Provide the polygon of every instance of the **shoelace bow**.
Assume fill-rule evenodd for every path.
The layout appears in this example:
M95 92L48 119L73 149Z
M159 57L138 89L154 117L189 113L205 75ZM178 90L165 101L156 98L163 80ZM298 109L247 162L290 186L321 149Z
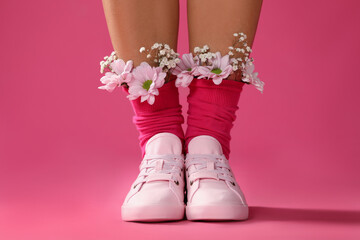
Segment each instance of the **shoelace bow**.
M236 182L233 176L229 165L227 160L224 155L202 154L188 154L185 163L186 168L190 182L191 186L195 180L200 179L207 179L205 178L211 179L222 180L230 182L234 187Z
M178 186L179 182L175 176L177 175L181 176L181 172L183 168L184 160L178 156L180 155L172 155L169 154L165 155L151 155L145 156L141 163L139 167L140 173L137 178L133 185L134 189L138 184L150 181L156 181L173 180Z

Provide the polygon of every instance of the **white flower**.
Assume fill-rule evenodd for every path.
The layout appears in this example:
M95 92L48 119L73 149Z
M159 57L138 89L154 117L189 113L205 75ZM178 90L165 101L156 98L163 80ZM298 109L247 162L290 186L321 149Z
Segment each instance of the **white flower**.
M238 35L238 33L234 33L233 36L237 37Z
M140 51L140 53L144 52L145 51L145 47L141 47L139 51Z
M199 47L195 47L194 50L195 54L196 53L200 52L200 48Z
M164 56L161 60L161 64L162 63L166 65L168 64L168 59L165 57Z

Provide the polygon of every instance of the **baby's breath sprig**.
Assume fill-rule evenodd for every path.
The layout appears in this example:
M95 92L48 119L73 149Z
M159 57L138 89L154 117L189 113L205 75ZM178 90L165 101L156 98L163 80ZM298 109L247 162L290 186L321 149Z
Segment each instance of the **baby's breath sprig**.
M145 53L147 58L150 59L163 69L163 72L167 72L171 69L175 68L180 61L179 54L174 51L168 44L156 43L153 44L150 49L146 49L145 47L141 47L139 51L141 52L139 53Z
M208 45L204 45L202 48L198 47L195 47L194 50L194 60L199 59L199 65L202 66L211 65L211 60L217 55L214 53L210 52L210 49Z
M236 75L240 74L239 73L238 69L242 70L245 69L246 63L251 62L253 62L253 58L249 57L252 50L248 45L246 39L247 39L247 35L241 32L239 33L235 33L233 34L234 38L232 46L228 47L229 51L228 54L230 57L230 62Z
M100 62L100 72L103 73L104 73L106 69L107 70L111 72L113 72L113 69L112 71L110 64L115 60L119 58L116 56L116 52L114 51L109 55L111 56L105 56L103 61Z

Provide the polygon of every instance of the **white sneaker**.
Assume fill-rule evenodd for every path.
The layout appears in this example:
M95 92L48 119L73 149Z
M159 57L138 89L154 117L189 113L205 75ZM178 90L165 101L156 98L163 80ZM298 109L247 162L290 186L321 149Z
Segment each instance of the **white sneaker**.
M248 207L244 195L234 177L228 162L222 151L221 144L213 137L205 135L201 135L192 139L188 145L188 153L185 160L187 184L187 198L186 215L188 220L243 220L248 218Z
M130 190L126 197L121 209L122 219L125 221L146 221L144 222L161 221L180 220L184 218L185 205L184 202L184 157L182 153L182 145L181 141L176 135L169 133L159 133L150 138L147 143L145 149L145 155L140 165L140 173L135 181L132 185Z

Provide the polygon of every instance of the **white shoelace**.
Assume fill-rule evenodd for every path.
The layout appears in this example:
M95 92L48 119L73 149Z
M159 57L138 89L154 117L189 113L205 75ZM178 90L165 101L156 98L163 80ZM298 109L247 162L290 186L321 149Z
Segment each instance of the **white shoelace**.
M180 176L184 165L184 161L182 157L178 155L172 154L168 154L164 155L149 155L145 156L141 163L139 167L140 173L137 178L133 185L134 189L137 185L148 181L149 177L153 179L163 180L173 180L178 186L179 182L176 176Z
M224 155L206 154L187 154L185 162L186 169L188 173L188 177L190 181L190 185L198 179L202 179L209 178L218 180L222 180L230 182L234 186L236 182L232 174L228 161ZM216 176L214 179L214 175Z

